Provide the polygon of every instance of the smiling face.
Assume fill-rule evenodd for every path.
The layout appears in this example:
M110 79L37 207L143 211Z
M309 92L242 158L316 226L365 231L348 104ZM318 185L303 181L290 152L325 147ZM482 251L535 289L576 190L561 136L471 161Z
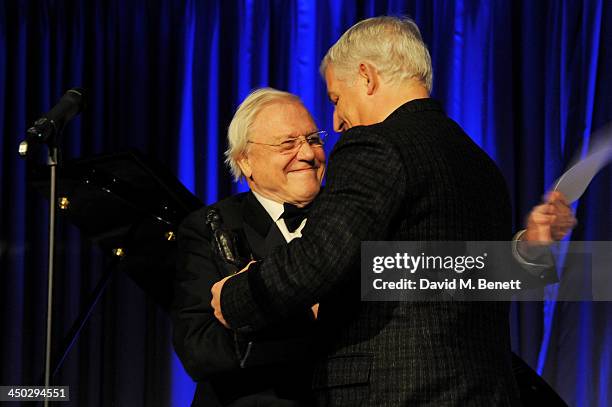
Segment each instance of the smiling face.
M294 101L287 100L273 103L263 108L257 115L249 131L249 143L246 153L237 161L251 189L265 197L280 203L286 202L298 205L304 205L312 201L319 192L325 169L325 155L323 147L314 147L304 142L292 152L281 152L278 147L254 143L277 144L290 137L306 136L318 130L312 118L303 105Z

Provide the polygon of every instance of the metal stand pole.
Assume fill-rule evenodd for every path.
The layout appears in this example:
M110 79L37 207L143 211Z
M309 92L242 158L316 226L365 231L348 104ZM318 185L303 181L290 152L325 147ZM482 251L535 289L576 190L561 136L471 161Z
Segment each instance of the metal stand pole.
M50 183L49 206L49 236L48 259L48 287L47 310L46 333L45 358L45 365L44 384L47 389L51 385L51 357L52 335L52 317L53 295L54 259L55 244L56 190L56 182L57 176L56 172L58 163L58 147L49 145L49 155L48 164L50 168ZM45 398L43 405L49 407L49 400Z

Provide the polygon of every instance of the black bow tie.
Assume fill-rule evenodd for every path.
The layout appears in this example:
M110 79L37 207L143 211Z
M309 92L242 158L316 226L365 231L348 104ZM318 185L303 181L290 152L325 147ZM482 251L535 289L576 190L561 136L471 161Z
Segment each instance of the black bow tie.
M281 216L285 221L288 230L292 233L297 229L305 218L306 218L311 205L309 204L305 206L300 208L292 204L288 203L283 203L284 211Z

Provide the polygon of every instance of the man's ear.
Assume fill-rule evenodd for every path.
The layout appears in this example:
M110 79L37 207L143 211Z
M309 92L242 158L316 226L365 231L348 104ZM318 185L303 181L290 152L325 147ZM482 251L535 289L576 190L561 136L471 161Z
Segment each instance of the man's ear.
M367 94L372 95L378 89L380 82L380 77L376 69L372 64L365 62L359 64L359 75L365 80L367 88Z
M250 165L249 161L246 155L244 155L238 159L237 163L246 179L250 179L252 176L252 169Z

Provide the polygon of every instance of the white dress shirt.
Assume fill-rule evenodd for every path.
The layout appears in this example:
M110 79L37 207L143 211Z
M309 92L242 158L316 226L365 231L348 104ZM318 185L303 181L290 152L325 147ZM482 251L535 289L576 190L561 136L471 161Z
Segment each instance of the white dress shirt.
M252 191L254 195L271 217L279 229L286 241L288 243L295 238L299 238L302 236L301 232L306 223L307 219L304 219L299 226L294 232L290 232L287 227L283 218L281 217L284 211L284 207L282 203L279 203L262 196L254 191Z

